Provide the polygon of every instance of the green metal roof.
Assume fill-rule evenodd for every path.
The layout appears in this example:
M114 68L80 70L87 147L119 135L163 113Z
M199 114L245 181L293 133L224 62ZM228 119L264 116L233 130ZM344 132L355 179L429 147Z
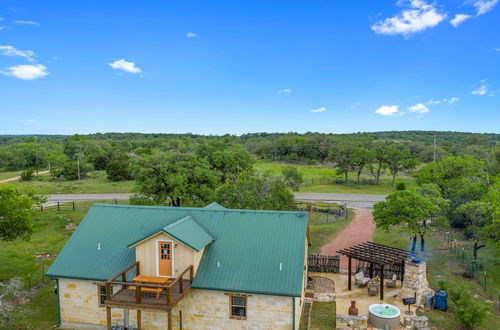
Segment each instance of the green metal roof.
M126 247L166 228L182 237L188 236L189 228L196 228L197 234L189 237L190 243L198 246L208 237L200 233L199 229L215 240L206 247L193 284L193 288L293 296L300 296L301 292L305 253L307 218L307 212L238 210L214 208L184 208L99 204L95 204L90 210L49 269L47 275L55 278L62 277L105 281L117 274L135 261L135 251Z
M217 209L222 210L226 209L225 207L215 202L213 202L210 204L205 206L204 208L207 209Z
M197 251L199 251L205 247L209 244L214 241L214 238L209 234L194 220L192 216L186 216L162 228L162 231L179 241Z

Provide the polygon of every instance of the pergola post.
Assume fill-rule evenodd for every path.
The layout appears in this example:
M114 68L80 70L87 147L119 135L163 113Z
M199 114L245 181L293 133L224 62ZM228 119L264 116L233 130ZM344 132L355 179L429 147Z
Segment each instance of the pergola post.
M401 287L403 287L403 283L405 270L405 261L403 258L401 261L401 267L402 271L401 276Z
M371 261L369 264L369 276L371 280L373 277L373 264Z
M168 324L168 330L172 330L172 320L171 311L169 311L167 312Z
M349 255L348 260L348 290L351 290L351 280L352 282L351 277L351 269L352 259Z
M141 311L139 308L137 311L137 329L140 330L142 329Z
M384 298L384 264L381 264L380 267L381 274L380 275L380 300L383 300Z
M112 326L111 325L112 320L111 319L111 309L110 307L106 307L107 317L107 329L110 330L111 330Z

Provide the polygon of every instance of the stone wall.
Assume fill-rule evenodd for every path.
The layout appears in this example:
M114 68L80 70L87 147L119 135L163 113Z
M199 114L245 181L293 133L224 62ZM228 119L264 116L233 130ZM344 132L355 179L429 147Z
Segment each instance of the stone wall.
M336 316L336 328L339 329L354 329L359 330L368 328L368 320L366 316L343 315L338 314Z
M405 266L405 271L403 281L403 286L398 298L402 298L413 297L416 293L416 305L419 305L423 303L423 299L422 298L425 293L429 292L429 288L426 271L426 263L422 262L417 264L406 261Z
M179 329L180 323L180 311L182 311L182 319L183 329L211 329L215 328L224 329L254 328L265 329L292 329L292 322L293 299L295 299L295 306L298 311L296 318L300 320L300 310L303 300L299 298L253 294L248 296L247 305L247 320L241 320L229 319L229 296L221 291L191 289L189 293L178 303L172 311L172 321L173 329ZM104 329L106 325L106 309L99 306L97 283L92 281L69 279L59 279L59 288L62 328L71 329ZM159 330L167 329L167 313L162 311L142 310L142 329ZM113 308L112 313L112 325L123 324L124 309ZM129 325L136 325L136 313L133 309L129 311ZM295 322L295 327L298 328L298 322Z
M405 316L403 319L403 328L406 329L413 329L417 330L424 329L429 329L428 324L428 318L424 316Z

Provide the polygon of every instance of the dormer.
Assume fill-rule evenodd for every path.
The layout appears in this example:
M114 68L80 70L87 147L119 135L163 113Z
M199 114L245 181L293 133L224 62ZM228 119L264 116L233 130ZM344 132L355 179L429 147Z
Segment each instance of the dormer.
M140 271L142 275L175 278L190 266L193 265L195 275L203 254L205 247L212 243L215 239L197 223L193 217L186 216L174 222L130 245L129 248L135 248L136 261L140 261Z

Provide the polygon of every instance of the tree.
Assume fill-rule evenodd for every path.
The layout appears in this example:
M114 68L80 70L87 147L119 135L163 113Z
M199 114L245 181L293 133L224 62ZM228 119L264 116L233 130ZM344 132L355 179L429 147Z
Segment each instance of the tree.
M193 205L198 206L205 205L214 200L214 192L217 182L217 174L212 170L208 161L193 154L189 153L164 153L155 151L150 155L146 154L142 155L136 162L133 167L134 176L141 195L154 201L159 204L166 204L169 202L174 206L181 206L181 199L183 205Z
M406 230L414 237L411 251L415 251L416 245L416 239L418 235L421 240L421 251L425 251L425 237L428 231L433 224L430 220L439 214L439 208L428 199L415 191L407 190L399 190L387 196L386 201L380 202L375 205L373 214L376 225L384 230L388 230L401 225L406 226Z
M294 191L298 191L300 187L304 180L302 175L295 166L287 166L282 169L283 179L285 185Z
M237 144L233 144L230 140L226 139L222 140L216 140L201 144L198 148L196 152L198 156L207 160L210 165L211 169L215 171L219 176L221 183L225 183L228 179L234 180L240 173L251 170L253 166L254 160L253 158L243 146Z
M387 167L386 157L387 159L386 150L386 146L385 142L383 143L376 143L374 149L374 155L372 161L368 166L370 173L375 179L375 183L377 186L380 182L380 177Z
M401 145L393 145L387 148L386 157L386 163L389 170L392 176L392 183L395 187L395 178L397 174L404 170L409 170L415 168L418 162L417 160L411 157L411 155L407 149Z
M107 163L106 168L106 173L109 180L114 181L121 181L130 180L133 178L129 167L129 159L127 155L123 154L117 159L111 161Z
M352 170L354 165L354 148L350 145L342 145L334 150L333 157L337 170L344 174L345 180L344 178L344 183L347 183L348 176L348 172Z
M32 218L35 206L38 206L46 200L44 197L34 192L34 190L28 188L22 189L13 187L9 185L0 187L0 239L10 241L20 237L28 238L32 232Z
M289 190L281 179L276 177L271 177L268 175L259 175L253 174L240 176L235 182L228 182L217 189L217 194L216 198L217 202L229 208L240 209L275 210L293 210L295 207L293 194Z
M83 161L75 160L67 160L63 163L62 167L58 168L52 169L52 174L53 178L60 180L78 180L86 177L88 173L93 170L92 164Z
M360 181L360 176L362 171L364 167L373 162L375 158L375 154L373 151L363 147L358 147L354 149L352 157L353 157L353 167L355 171L356 169L357 175L357 182L359 185Z

